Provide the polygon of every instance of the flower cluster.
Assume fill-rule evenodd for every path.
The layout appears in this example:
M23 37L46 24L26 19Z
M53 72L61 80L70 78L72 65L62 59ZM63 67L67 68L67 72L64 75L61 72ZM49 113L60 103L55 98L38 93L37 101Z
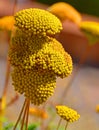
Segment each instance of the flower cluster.
M12 42L10 45L9 54L9 58L10 62L13 67L12 76L13 83L15 90L22 94L24 94L26 98L30 99L33 104L38 105L42 104L44 102L52 95L53 95L55 87L56 87L56 77L58 76L62 78L67 77L72 71L72 60L70 56L64 49L61 44L54 38L50 36L54 35L60 32L62 28L62 27L61 23L57 17L44 10L33 8L35 9L27 9L17 12L15 16L15 29L14 34L12 38Z
M10 31L11 31L15 21L13 16L6 16L0 19L0 29L4 29Z
M73 122L78 120L80 117L81 116L77 113L78 112L66 106L56 106L56 110L58 115L65 120L69 122Z

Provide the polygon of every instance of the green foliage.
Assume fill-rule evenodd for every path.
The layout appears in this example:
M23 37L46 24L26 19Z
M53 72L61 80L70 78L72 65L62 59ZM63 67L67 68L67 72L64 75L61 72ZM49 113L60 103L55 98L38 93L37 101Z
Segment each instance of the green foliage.
M12 130L13 126L13 123L8 123L4 126L3 130Z
M28 130L37 130L38 126L38 124L31 124L28 126Z
M11 122L5 122L7 123L3 123L3 130L13 130L14 124ZM39 126L39 123L32 123L34 124L30 124L28 127L28 130L37 130ZM20 130L20 126L19 127L18 125L17 130ZM4 119L3 121L5 121ZM25 126L24 127L25 129Z

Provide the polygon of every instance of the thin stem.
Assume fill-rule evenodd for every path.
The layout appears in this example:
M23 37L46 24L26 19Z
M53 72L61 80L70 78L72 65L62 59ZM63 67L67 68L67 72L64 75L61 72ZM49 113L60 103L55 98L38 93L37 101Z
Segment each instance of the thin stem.
M56 129L57 130L58 130L62 120L62 117L59 121L58 125Z
M3 96L5 96L7 92L9 79L10 73L10 63L8 59L8 58L7 56L7 60L6 71L6 75L4 88L3 92Z
M68 125L68 122L66 122L65 129L66 130Z
M8 102L6 106L7 106L7 107L11 105L17 100L19 96L16 94L16 96L9 101L11 102Z
M16 7L17 3L18 0L15 0L14 3L12 15L15 14L16 10L16 9L17 5Z
M26 98L23 105L23 106L20 113L16 123L13 129L14 130L15 130L21 118L21 117L26 105Z
M80 59L77 67L69 82L66 87L64 91L60 102L63 103L67 94L75 79L78 73L80 68L81 68L82 64L84 64L89 54L92 47L93 46L87 45L86 50L85 50L83 55L82 55Z
M22 118L21 129L19 130L23 130L25 119L27 111L28 103L26 98L25 108L24 109L24 113Z
M6 71L6 75L4 87L3 93L2 97L6 95L8 88L9 79L10 75L10 63L8 58L7 56L7 60ZM16 9L17 1L18 0L15 0L14 5L14 6L13 10L12 15L14 15ZM8 38L9 41L7 42L10 43L12 38L12 32L9 40ZM12 28L13 28L13 27L12 26Z
M28 123L29 111L30 101L28 100L27 110L26 117L26 130L28 130Z

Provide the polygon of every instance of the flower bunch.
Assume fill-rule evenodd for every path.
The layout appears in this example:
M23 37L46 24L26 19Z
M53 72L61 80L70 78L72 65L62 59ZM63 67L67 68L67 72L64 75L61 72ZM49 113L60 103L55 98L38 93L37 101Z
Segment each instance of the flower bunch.
M15 28L14 33L12 38L12 42L10 45L9 54L9 58L10 62L13 67L12 76L13 83L15 90L22 94L24 94L26 98L28 98L33 104L38 105L42 104L44 102L54 93L54 89L56 85L56 77L58 76L62 78L67 77L72 71L72 60L70 56L64 49L60 43L54 38L55 34L60 32L62 30L62 26L60 20L55 16L47 11L35 8L29 8L31 9L27 9L17 12L15 16Z

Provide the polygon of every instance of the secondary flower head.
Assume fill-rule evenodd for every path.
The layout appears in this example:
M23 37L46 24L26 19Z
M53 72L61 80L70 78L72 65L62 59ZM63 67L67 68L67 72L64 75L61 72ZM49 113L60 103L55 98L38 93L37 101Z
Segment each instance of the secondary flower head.
M97 42L98 40L99 42L99 22L98 22L84 21L79 24L80 29L84 32L85 35L88 39L91 44L93 44Z
M4 16L6 17L2 17L0 20L0 29L11 31L15 21L13 16Z
M63 2L59 2L54 4L48 8L48 11L52 13L58 17L61 18L59 19L63 21L67 19L68 19L72 21L77 24L79 24L81 22L81 18L82 19L80 14L74 7L67 3Z
M16 20L15 24L17 27L26 32L31 33L34 35L39 35L37 36L41 35L45 36L46 35L55 35L55 34L60 32L62 30L62 26L60 20L55 16L47 11L39 9L33 8L29 9L26 9L21 11L17 13L16 12L15 19Z
M81 116L77 113L78 112L66 106L56 106L56 111L59 116L65 120L69 122L73 122L78 120L80 117Z

